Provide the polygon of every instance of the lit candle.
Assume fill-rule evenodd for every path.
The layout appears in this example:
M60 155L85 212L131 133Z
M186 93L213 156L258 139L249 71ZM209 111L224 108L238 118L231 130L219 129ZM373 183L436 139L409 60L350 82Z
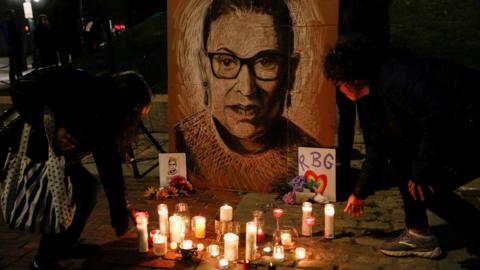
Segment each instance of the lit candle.
M170 241L179 243L183 240L185 233L185 225L184 221L182 217L177 215L173 215L169 218L170 232Z
M291 246L292 244L292 237L290 233L286 232L282 232L281 235L281 241L282 245L287 246Z
M137 212L135 215L136 220L136 224L138 239L138 251L142 253L144 253L148 251L148 217L146 213L144 212Z
M166 236L159 234L157 234L153 236L153 248L154 254L158 256L162 256L166 254L167 250L167 238Z
M190 240L183 240L180 247L182 248L180 249L184 249L188 250L193 248L193 242Z
M306 256L306 252L305 248L299 247L297 247L295 251L295 256L297 260L301 260L305 258Z
M229 265L229 261L226 258L222 257L223 258L219 258L219 265L220 269L228 269Z
M270 255L270 254L272 250L270 246L267 246L263 248L263 251L264 255Z
M262 243L264 239L265 235L265 234L262 228L260 227L258 227L257 232L257 243Z
M178 245L177 246L177 242L170 242L170 249L172 250L176 250Z
M204 249L204 244L202 243L198 243L197 246L198 251L203 251Z
M279 208L274 208L273 211L273 216L277 218L280 218L283 214L283 209Z
M255 222L251 221L246 223L246 239L245 256L245 260L255 260L256 244L257 225Z
M238 249L239 239L238 235L237 235L233 233L226 233L224 236L224 250L225 258L229 261L234 261L238 259Z
M157 235L158 235L162 234L160 232L160 230L151 230L150 233L150 241L154 242L153 241L153 238Z
M196 216L193 218L194 232L194 236L199 239L201 239L205 238L206 232L206 218L202 216Z
M306 218L311 216L312 212L312 204L309 202L304 202L302 206L302 235L306 236L310 236L312 232L312 227L307 225L306 221Z
M329 239L333 239L334 237L334 216L335 212L334 205L332 204L326 204L324 209L325 215L325 221L324 238Z
M213 244L208 246L208 252L209 252L211 257L217 257L219 254L220 249L218 245Z
M220 208L220 219L221 223L223 221L227 222L228 221L232 221L233 219L233 209L230 205L226 204Z
M157 206L157 210L159 217L159 227L161 234L166 235L168 235L168 206L165 204L160 204Z
M278 262L282 262L285 259L284 250L283 246L279 245L275 245L273 251L273 256L274 260Z

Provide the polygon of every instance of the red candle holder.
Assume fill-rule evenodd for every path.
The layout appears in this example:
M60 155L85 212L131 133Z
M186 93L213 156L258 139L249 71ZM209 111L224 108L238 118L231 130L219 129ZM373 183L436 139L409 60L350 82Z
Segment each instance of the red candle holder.
M313 216L308 216L310 217L306 217L305 220L307 225L310 226L314 226L316 222L316 218Z
M257 229L257 232L256 237L257 243L262 243L265 237L265 233L261 227Z
M276 230L277 232L275 233L279 233L279 219L283 214L283 209L279 208L274 208L273 211L273 215L276 219L276 228L277 226Z
M305 218L305 222L310 228L310 241L312 241L313 237L313 226L314 226L316 222L316 218L314 216L310 216Z
M283 212L284 214L283 209L279 208L274 208L273 211L273 216L277 218L280 218L283 214Z

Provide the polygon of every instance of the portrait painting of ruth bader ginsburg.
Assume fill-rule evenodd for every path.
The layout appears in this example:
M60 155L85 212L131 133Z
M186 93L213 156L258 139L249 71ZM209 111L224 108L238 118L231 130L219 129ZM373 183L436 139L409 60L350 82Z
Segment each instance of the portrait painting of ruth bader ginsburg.
M309 0L173 0L168 2L169 122L169 143L171 152L185 152L187 157L188 178L196 188L215 188L250 191L272 191L280 181L288 181L298 173L298 147L334 147L335 106L333 85L327 82L322 73L322 57L328 48L335 42L337 29L338 0L313 1Z

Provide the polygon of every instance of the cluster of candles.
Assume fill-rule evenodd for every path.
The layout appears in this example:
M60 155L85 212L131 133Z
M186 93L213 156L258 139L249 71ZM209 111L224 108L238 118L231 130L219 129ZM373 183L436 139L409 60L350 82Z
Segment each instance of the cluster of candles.
M190 219L186 220L185 216L174 214L168 217L168 208L166 204L158 204L159 228L150 232L150 238L153 244L153 252L158 256L162 256L166 254L167 250L168 236L170 239L170 248L176 251L178 247L183 251L194 250L193 241L185 239L185 235L190 226ZM231 232L223 234L224 248L224 254L220 257L220 247L216 244L208 245L207 250L211 257L218 258L218 266L222 269L228 269L229 262L238 260L239 236ZM267 245L263 249L263 254L271 256L275 262L281 262L285 260L285 249L291 249L294 245L294 241L290 232L280 231L279 224L279 219L283 214L283 210L276 207L273 211L273 215L276 219L277 232L278 239L273 247ZM265 234L262 227L262 223L255 219L246 223L245 254L245 261L251 261L256 259L257 244L264 240ZM139 252L148 252L148 214L144 212L139 212L136 216L137 229L139 244ZM302 224L301 235L312 237L313 231L313 227L316 221L312 213L313 208L311 203L305 202L302 206ZM334 208L332 204L327 204L325 207L325 231L324 238L329 239L334 239ZM196 216L191 219L192 229L192 235L198 239L204 239L206 235L206 218L203 216ZM226 204L220 207L220 222L229 222L233 221L233 209L230 205ZM294 252L296 260L302 260L306 258L306 249L302 247L296 247ZM205 247L202 243L198 243L195 248L199 251L203 251Z
M176 213L169 217L168 214L168 206L165 204L159 204L157 208L159 219L159 228L151 231L150 234L150 238L153 244L153 252L158 256L162 256L166 254L167 250L168 238L170 238L170 248L173 250L179 249L189 250L193 249L193 241L184 239L188 227L185 217L177 214ZM137 230L139 247L138 248L139 252L143 253L147 252L149 247L148 226L148 214L145 212L137 212L135 217ZM193 230L193 236L198 239L203 239L206 235L206 218L202 216L196 216L192 218ZM196 245L197 250L201 251L205 248L201 242ZM186 206L181 204L181 208Z

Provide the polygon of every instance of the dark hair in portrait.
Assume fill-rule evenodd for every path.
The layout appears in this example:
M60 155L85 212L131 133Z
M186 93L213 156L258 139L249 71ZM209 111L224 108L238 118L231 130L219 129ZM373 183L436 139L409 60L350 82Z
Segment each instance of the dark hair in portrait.
M278 45L281 50L291 54L293 51L293 44L294 36L291 17L289 9L284 0L213 0L207 11L203 25L203 45L206 50L207 48L207 43L210 32L211 23L218 19L220 16L233 13L238 10L241 11L265 14L272 16L275 27L275 31L277 34Z

